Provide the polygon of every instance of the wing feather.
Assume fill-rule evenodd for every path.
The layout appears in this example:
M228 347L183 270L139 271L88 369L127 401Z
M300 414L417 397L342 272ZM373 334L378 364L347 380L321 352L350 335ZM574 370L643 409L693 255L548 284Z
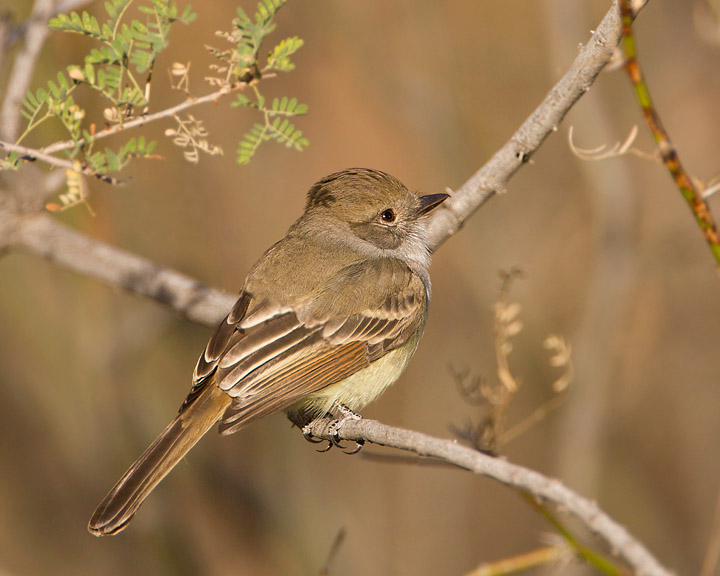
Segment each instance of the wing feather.
M326 349L324 354L307 356L258 382L252 389L256 392L263 389L267 390L270 383L272 393L258 393L245 397L240 401L236 401L226 410L220 425L221 434L230 434L251 422L273 412L286 408L311 393L322 389L329 385L343 380L368 365L367 351L364 343L357 341L342 346Z
M307 395L342 381L408 340L423 323L428 291L422 278L399 260L380 259L345 268L336 276L330 287L295 309L266 297L259 299L244 290L233 309L210 340L196 367L192 389L181 410L185 409L209 385L218 386L234 399L220 422L221 433L228 434L269 413L287 408ZM364 285L361 277L367 274L384 281L370 284L370 294L360 298L349 288ZM332 314L337 309L351 310L354 305L354 312L341 317ZM344 294L347 300L337 302Z

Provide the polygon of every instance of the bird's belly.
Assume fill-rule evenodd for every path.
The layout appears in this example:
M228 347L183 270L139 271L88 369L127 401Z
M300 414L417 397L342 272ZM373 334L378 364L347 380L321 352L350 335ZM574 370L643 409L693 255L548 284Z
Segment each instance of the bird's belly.
M291 407L290 411L300 411L313 417L325 416L336 403L342 404L354 411L358 411L377 398L391 385L395 382L402 373L411 359L419 341L419 335L415 335L402 346L390 352L367 367L342 381L307 396Z

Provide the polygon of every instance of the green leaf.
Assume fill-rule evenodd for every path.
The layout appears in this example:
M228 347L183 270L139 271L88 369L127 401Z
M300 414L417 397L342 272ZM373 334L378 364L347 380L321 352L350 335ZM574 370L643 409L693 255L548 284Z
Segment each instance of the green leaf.
M299 50L303 46L304 41L297 37L292 37L283 40L270 51L268 58L267 68L282 71L292 71L295 67L294 63L290 60L290 56Z
M186 5L181 16L180 16L179 20L185 24L188 24L195 20L196 14L192 10L190 5Z
M39 103L38 104L38 100L32 92L32 91L28 90L26 94L26 101L30 103L33 107L37 107Z
M116 19L118 16L118 12L115 7L113 3L111 2L106 1L104 4L106 12L107 12L111 19Z
M85 159L87 163L89 168L94 172L98 173L102 173L106 172L107 162L105 154L102 152L98 152L88 155L86 155Z
M103 46L99 48L92 48L89 54L85 58L85 62L90 64L99 65L107 64L118 65L122 65L122 54L108 46Z
M237 162L240 164L248 164L262 142L267 140L266 133L266 126L256 123L243 137L238 148L237 157Z
M122 167L122 163L120 157L116 154L110 149L106 149L105 153L107 160L107 168L109 172L115 172L120 171Z
M12 151L4 159L0 158L0 170L5 170L18 171L20 167L18 160L20 156L18 152Z
M278 117L270 127L271 137L279 142L289 148L291 147L297 150L302 150L309 145L308 139L302 138L302 132L295 129L294 125L290 123L287 119L282 120L282 123Z
M229 105L232 107L246 107L256 105L248 97L241 93L238 93L235 100Z
M48 87L51 95L56 99L60 99L60 91L56 84L51 80L48 83Z
M274 30L275 26L273 19L278 10L285 4L288 0L264 0L258 4L257 11L254 15L254 19L250 19L241 7L237 8L238 17L232 21L236 29L231 36L236 44L234 62L239 63L239 77L246 70L256 65L260 48L265 38Z
M272 105L270 110L266 110L269 116L296 116L306 114L308 107L303 104L299 104L296 98L288 99L288 97L283 97L281 100L273 99Z
M70 87L67 79L63 73L62 72L58 72L57 76L58 82L60 88L63 93L66 93L67 91Z
M91 63L86 63L84 70L84 74L87 82L90 84L94 84L96 79L95 70Z

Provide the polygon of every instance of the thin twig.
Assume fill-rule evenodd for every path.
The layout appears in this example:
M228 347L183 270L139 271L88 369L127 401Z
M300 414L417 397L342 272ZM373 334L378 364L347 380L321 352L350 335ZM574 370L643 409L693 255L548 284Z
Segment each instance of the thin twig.
M347 535L347 528L341 527L336 534L325 561L319 571L319 576L329 576L332 563L334 560Z
M720 237L716 223L703 196L681 164L677 151L662 123L653 102L640 65L638 61L635 39L632 28L632 24L635 14L628 0L619 0L622 15L623 33L623 45L625 53L625 68L632 82L646 122L659 149L662 159L675 183L694 215L697 223L718 265L720 266Z
M172 117L178 113L192 107L209 102L214 102L223 96L241 88L243 83L229 88L224 88L201 97L191 98L173 107L151 114L140 116L132 120L124 122L122 126L114 125L98 132L93 137L93 141L105 138L133 128L139 127L151 122L165 118ZM39 160L53 166L69 169L76 169L72 161L52 156L55 153L79 146L87 142L84 138L77 141L69 140L53 144L41 150L18 145L0 140L0 147L10 151L15 151L27 158L33 160ZM84 168L80 171L87 176L96 176L107 181L105 176L97 174L89 168Z
M213 102L228 94L242 88L245 84L240 83L231 87L226 87L209 94L199 97L192 97L177 105L152 114L143 115L128 121L123 122L122 128L118 125L114 125L98 132L93 136L93 140L96 141L136 127L139 127L157 120L165 118L170 118L182 111L204 103ZM43 149L46 154L52 154L61 151L73 148L84 143L86 141L82 139L76 141L71 140L55 143Z
M41 161L52 166L65 169L76 170L77 168L72 160L62 159L37 149L15 144L8 142L0 141L0 149L4 149L10 152L17 152L21 156L20 160L29 161ZM96 174L88 168L81 168L81 173L91 176Z
M477 474L492 478L506 485L529 493L532 497L555 505L580 522L604 541L617 556L629 565L633 573L639 576L670 576L670 572L635 538L622 526L600 509L596 503L577 494L557 480L499 458L492 457L460 444L453 440L437 438L418 432L389 426L373 420L355 420L347 419L334 426L339 439L349 441L364 441L411 452L421 456L440 459ZM328 420L316 420L308 428L315 438L330 439L329 429L332 423Z
M660 163L659 155L647 153L632 146L637 136L638 130L637 125L634 125L626 138L623 142L616 142L613 146L609 148L604 144L592 149L584 149L577 146L574 141L573 135L574 127L570 126L568 133L568 143L571 150L578 158L588 161L601 161L626 155L633 155L646 160Z
M558 546L549 546L540 548L525 553L501 560L483 564L477 568L465 574L465 576L501 576L509 574L516 574L522 571L558 563L567 557L567 550Z
M554 396L536 408L532 413L522 420L506 430L500 435L499 444L503 445L507 444L516 438L524 434L534 426L541 422L551 413L559 408L567 402L567 394L559 394Z

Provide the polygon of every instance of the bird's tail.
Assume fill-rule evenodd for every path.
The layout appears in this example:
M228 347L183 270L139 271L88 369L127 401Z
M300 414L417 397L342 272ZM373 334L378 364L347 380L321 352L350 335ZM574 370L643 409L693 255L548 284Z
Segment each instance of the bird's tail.
M212 384L189 406L185 408L125 473L97 507L88 525L89 532L97 536L115 534L123 530L148 495L209 429L217 422L231 402L230 396Z

